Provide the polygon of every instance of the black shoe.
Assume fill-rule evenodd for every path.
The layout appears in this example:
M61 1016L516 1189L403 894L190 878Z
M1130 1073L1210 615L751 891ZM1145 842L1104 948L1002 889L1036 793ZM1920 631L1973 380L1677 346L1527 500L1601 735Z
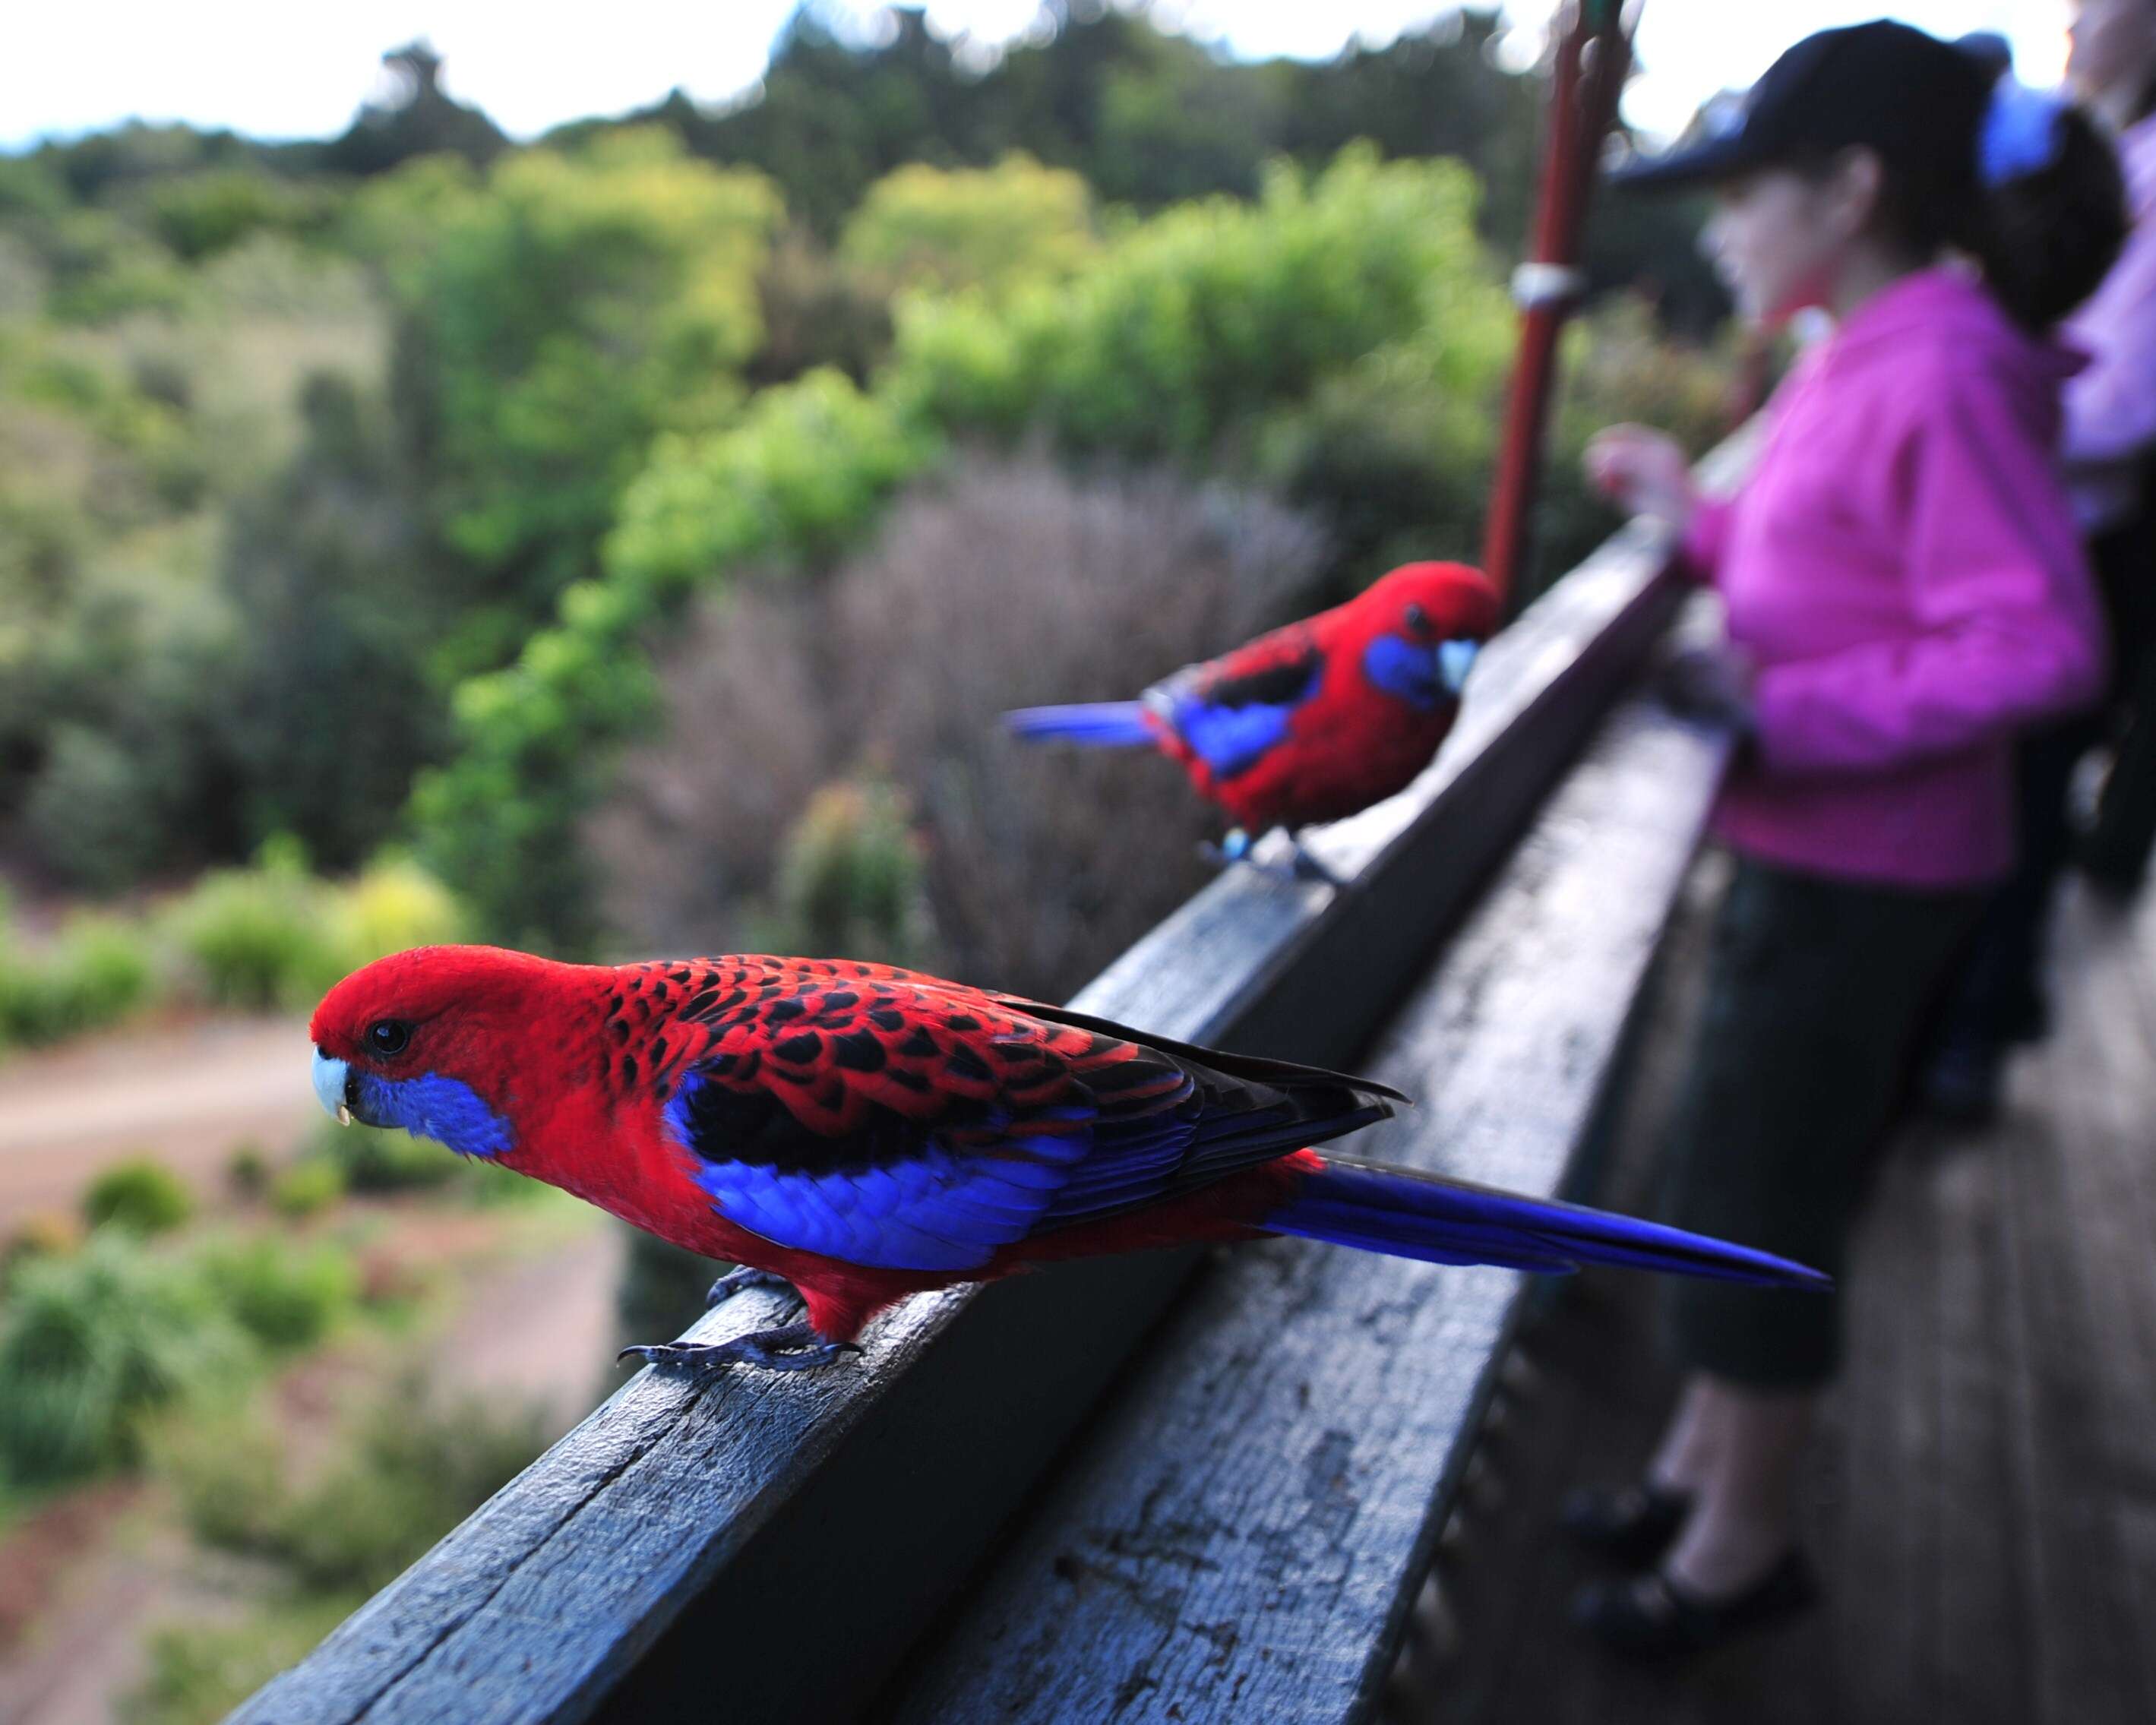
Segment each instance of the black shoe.
M1625 1581L1591 1584L1574 1596L1573 1623L1593 1634L1614 1655L1638 1661L1678 1659L1705 1652L1740 1635L1792 1619L1816 1604L1820 1591L1816 1576L1804 1553L1793 1549L1754 1584L1725 1599L1703 1599L1690 1595L1658 1571Z
M1957 1035L1948 1040L1937 1050L1922 1072L1919 1091L1924 1111L1933 1118L1959 1127L1979 1127L1993 1122L1999 1115L2003 1087L2001 1050L1989 1039Z
M1692 1506L1692 1495L1644 1482L1625 1487L1586 1487L1572 1492L1560 1510L1560 1524L1576 1543L1629 1568L1642 1568L1656 1562L1675 1539Z

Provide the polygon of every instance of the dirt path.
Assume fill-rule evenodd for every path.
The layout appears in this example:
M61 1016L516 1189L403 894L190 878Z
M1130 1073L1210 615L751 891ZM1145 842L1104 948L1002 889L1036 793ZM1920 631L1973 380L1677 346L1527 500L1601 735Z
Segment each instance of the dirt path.
M102 1168L131 1156L152 1154L211 1199L234 1147L252 1140L273 1157L282 1156L315 1117L305 1024L299 1019L212 1019L121 1036L96 1038L49 1052L15 1056L0 1066L0 1239L33 1211L73 1209L85 1185Z

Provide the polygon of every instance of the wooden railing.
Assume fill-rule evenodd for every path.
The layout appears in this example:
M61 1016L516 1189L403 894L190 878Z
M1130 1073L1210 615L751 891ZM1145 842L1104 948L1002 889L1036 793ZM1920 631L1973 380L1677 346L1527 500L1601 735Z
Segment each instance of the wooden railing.
M915 1720L1358 1718L1373 1698L1475 1435L1522 1286L1510 1272L1445 1270L1286 1240L1217 1255L1149 1254L916 1298L873 1325L861 1360L816 1374L642 1373L234 1717L247 1721L841 1720L865 1712ZM1355 1063L1423 1099L1419 1108L1358 1140L1357 1152L1542 1194L1557 1190L1590 1127L1653 948L1703 824L1722 748L1627 692L1682 601L1662 537L1636 522L1537 602L1483 654L1453 737L1410 791L1313 839L1342 885L1289 886L1243 870L1224 874L1114 964L1072 1004L1172 1037L1334 1064ZM703 1317L690 1334L716 1340L779 1320L776 1296L751 1293Z

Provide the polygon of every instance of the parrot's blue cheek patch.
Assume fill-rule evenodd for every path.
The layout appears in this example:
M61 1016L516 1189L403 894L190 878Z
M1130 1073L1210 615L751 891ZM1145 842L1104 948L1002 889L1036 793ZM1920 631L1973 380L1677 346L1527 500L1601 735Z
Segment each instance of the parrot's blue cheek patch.
M513 1137L506 1120L492 1111L471 1087L458 1080L436 1074L426 1074L410 1079L393 1081L370 1075L358 1080L357 1115L370 1125L397 1127L441 1143L460 1155L496 1158L513 1147Z
M1452 697L1443 680L1435 649L1394 634L1382 634L1369 643L1363 655L1363 671L1374 686L1419 710L1429 711Z

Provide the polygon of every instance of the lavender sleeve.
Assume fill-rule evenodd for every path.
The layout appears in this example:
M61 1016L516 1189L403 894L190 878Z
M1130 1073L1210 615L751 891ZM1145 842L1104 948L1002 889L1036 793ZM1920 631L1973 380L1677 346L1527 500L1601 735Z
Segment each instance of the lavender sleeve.
M2073 340L2090 349L2091 364L2066 385L2062 454L2070 468L2115 463L2133 458L2156 444L2156 218L2144 217L2133 230L2120 256L2088 302L2076 314L2069 326Z
M1929 379L1930 405L1912 425L1889 488L1888 512L1905 551L1913 632L1763 670L1756 687L1756 740L1768 770L1804 773L1884 771L1963 749L2094 699L2104 672L2104 640L2094 591L2064 496L2041 444L2006 388L1984 375L1942 371Z

